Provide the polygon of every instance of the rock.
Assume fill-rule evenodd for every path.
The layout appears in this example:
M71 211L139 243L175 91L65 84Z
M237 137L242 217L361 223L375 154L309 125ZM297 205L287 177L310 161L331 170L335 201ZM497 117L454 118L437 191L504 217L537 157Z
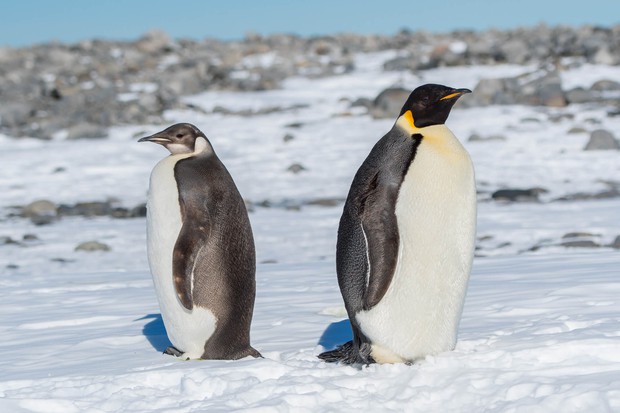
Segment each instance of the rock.
M336 198L319 198L311 200L305 202L305 205L317 206L328 207L332 207L341 205L345 200L346 199Z
M582 127L576 127L573 127L566 132L569 134L578 134L587 133L588 131L588 130Z
M510 104L516 103L513 92L519 87L515 79L484 79L480 80L474 89L471 97L466 102L473 106L485 106L493 104L497 105Z
M156 54L161 52L170 50L173 46L172 42L166 33L160 30L152 30L146 34L146 35L136 42L136 46L139 51L143 53L150 54Z
M601 246L595 242L591 240L576 240L574 241L566 241L561 243L560 245L565 247L578 248L597 248Z
M19 242L15 240L8 236L0 236L0 245L9 245L13 244L14 245L19 245Z
M411 92L412 91L402 88L388 88L381 92L374 100L371 109L371 115L375 118L396 118L398 115L401 109Z
M616 91L620 90L620 82L615 81L611 80L599 80L592 85L590 89L594 91L602 92L605 91Z
M97 201L93 202L80 202L73 205L66 205L64 204L59 206L58 211L59 215L64 216L82 216L86 217L103 216L108 216L112 214L114 208L111 201Z
M505 136L497 134L498 135L489 135L484 137L480 135L473 133L468 139L469 142L477 142L498 141L505 141L507 140Z
M520 103L528 103L532 105L539 105L553 107L563 107L567 105L566 99L563 93L561 79L558 72L554 71L545 72L545 71L524 75L519 77L520 80L528 80L526 83L521 86L520 97L516 100ZM531 77L535 77L531 80L529 80Z
M491 196L492 199L498 201L521 202L539 202L539 194L549 192L543 188L531 188L529 189L504 189L495 191Z
M571 233L567 233L561 237L563 238L561 239L578 238L589 237L593 237L598 236L598 235L585 232L569 232Z
M609 65L614 65L618 63L618 58L611 53L607 45L602 46L594 55L593 60L592 58L594 64Z
M396 57L396 58L389 60L384 63L383 68L386 71L407 71L416 70L419 66L419 62L415 58L411 57Z
M620 249L620 236L619 234L609 246L612 248L616 249Z
M135 218L140 217L146 217L147 213L147 207L145 203L138 205L131 209L129 217Z
M574 104L578 104L590 102L598 100L598 96L590 90L587 90L581 87L577 87L577 88L569 90L566 94L566 99L568 103Z
M44 225L52 223L58 218L58 214L56 205L50 201L46 200L37 200L22 208L21 215L26 218L28 218L36 225Z
M107 129L98 125L91 123L87 122L83 122L72 126L68 128L67 133L66 139L71 140L81 139L85 139L106 138L108 135Z
M588 142L584 148L585 151L600 150L620 150L620 143L615 139L613 134L606 130L602 129L598 129L591 132L590 138Z
M101 251L110 251L111 249L107 244L101 243L97 241L89 241L81 243L80 244L76 246L74 250L77 251L84 251L88 252Z
M289 171L295 174L299 173L302 171L308 170L304 167L304 166L298 163L294 163L287 168L287 171Z
M40 239L34 234L24 234L22 238L23 241L36 241Z
M283 141L286 142L288 142L294 140L295 136L289 133L288 133L283 137Z
M32 115L33 109L27 103L17 102L4 102L0 107L0 125L7 127L17 127L22 126L28 123Z
M359 98L355 100L350 104L350 107L363 107L369 109L372 107L373 103L374 102L370 99L366 98Z

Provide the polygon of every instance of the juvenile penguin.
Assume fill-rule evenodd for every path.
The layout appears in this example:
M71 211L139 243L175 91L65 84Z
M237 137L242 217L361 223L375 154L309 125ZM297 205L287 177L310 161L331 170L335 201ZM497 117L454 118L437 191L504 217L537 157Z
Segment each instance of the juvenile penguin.
M378 141L354 177L339 224L336 259L338 281L353 332L353 340L318 356L324 361L349 364L394 363L411 363L426 356L454 349L473 258L476 220L476 194L473 165L467 152L445 124L452 107L459 97L472 91L427 83L414 90L405 103L392 129Z
M250 346L250 328L255 297L255 250L252 232L245 204L230 174L216 155L207 137L192 124L181 123L139 140L162 144L171 154L156 165L151 174L147 208L147 242L149 263L164 324L172 346L164 352L185 359L238 359L249 355L260 358L260 353Z

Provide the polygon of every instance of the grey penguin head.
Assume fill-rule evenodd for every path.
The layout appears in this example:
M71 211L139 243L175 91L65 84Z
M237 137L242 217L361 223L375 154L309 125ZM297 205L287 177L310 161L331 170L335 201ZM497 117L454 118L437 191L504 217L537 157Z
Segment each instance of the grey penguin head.
M448 117L453 106L461 95L472 92L468 89L457 89L442 85L436 84L426 84L417 88L412 92L403 106L399 115L400 117L410 110L415 127L420 128L428 126L444 124Z
M152 135L139 139L138 142L144 142L146 141L161 144L173 154L193 153L203 150L205 145L211 147L205 134L194 125L189 123L178 123Z

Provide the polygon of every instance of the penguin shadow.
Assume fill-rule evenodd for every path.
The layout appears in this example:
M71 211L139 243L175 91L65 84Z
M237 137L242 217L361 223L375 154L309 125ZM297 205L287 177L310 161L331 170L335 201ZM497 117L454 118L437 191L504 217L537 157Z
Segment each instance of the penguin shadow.
M338 346L352 340L352 331L350 321L348 318L340 321L332 323L326 328L319 339L318 344L322 346L327 351L334 349Z
M134 321L137 321L150 319L152 320L144 325L142 332L154 349L159 352L163 352L172 345L168 338L166 330L162 319L161 314L147 314L147 315Z

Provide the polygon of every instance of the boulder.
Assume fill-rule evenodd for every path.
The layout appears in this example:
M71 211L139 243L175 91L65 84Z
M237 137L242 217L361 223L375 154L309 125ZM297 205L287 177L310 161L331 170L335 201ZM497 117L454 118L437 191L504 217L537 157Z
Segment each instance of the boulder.
M598 129L591 132L590 138L588 142L584 148L585 151L600 150L620 150L620 143L617 141L612 133L606 130L602 129Z
M86 241L88 242L83 242L76 246L74 250L77 251L84 251L89 252L102 251L106 252L111 250L110 246L106 244L96 241Z
M498 201L519 202L538 202L540 194L548 192L545 188L538 188L522 189L504 189L498 190L493 193L491 197L494 200Z
M108 136L108 132L106 128L99 125L88 122L81 122L71 126L67 130L67 134L66 139L70 140L83 139L92 139L105 138Z
M26 218L28 218L36 225L44 225L49 224L58 219L57 206L53 202L46 200L38 200L29 204L22 208L21 215Z
M395 119L399 114L401 109L411 92L410 90L402 88L389 88L382 91L374 100L370 112L374 118L391 118Z

